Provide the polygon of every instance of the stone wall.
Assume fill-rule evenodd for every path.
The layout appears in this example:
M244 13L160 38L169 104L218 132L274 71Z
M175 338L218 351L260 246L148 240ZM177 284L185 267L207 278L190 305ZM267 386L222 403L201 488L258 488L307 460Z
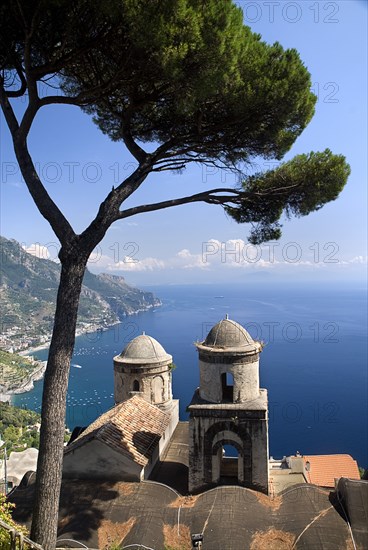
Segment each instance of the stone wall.
M170 442L171 437L179 421L179 400L173 400L168 407L161 407L163 411L170 413L171 417L170 422L161 438L157 447L149 463L145 466L143 476L144 479L148 479L152 471L158 460L163 457L168 446Z
M266 410L256 411L238 410L240 409L228 410L210 409L206 410L202 407L200 411L196 410L191 412L189 424L189 438L190 442L189 461L189 492L196 492L209 488L219 482L219 473L222 445L232 445L237 449L239 454L238 463L239 467L238 480L239 484L268 493L268 419Z
M64 455L63 470L63 477L73 479L100 479L130 481L140 481L143 474L143 468L138 464L128 458L112 448L97 440L91 440L69 452Z
M119 403L128 399L135 393L138 394L148 402L154 404L161 404L172 399L171 380L171 371L167 363L146 367L140 366L134 367L114 362L114 395L115 403Z
M220 403L226 399L223 393L222 374L229 373L233 379L233 387L232 389L233 397L232 401L236 403L244 402L252 399L256 399L259 395L259 364L258 353L249 357L238 358L237 362L217 362L209 361L199 360L200 380L200 396L206 400L215 403Z

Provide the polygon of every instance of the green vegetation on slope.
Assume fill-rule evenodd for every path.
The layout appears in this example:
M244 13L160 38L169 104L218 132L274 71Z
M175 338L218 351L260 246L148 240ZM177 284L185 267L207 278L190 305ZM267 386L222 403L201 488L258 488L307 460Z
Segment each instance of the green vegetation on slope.
M8 454L12 451L21 451L29 447L39 448L39 431L37 425L41 422L41 418L39 414L30 410L18 408L6 403L0 402L0 435L6 446Z
M28 381L33 372L40 367L40 364L33 362L27 358L0 349L0 392L5 392L12 391Z

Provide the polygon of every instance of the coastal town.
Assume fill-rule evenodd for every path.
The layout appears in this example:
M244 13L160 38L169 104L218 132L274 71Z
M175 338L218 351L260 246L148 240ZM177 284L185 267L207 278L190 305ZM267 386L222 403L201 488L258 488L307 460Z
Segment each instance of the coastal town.
M21 327L15 325L0 332L0 349L7 351L10 353L19 353L23 355L37 352L38 350L48 348L52 335L51 331L44 334L35 334L34 330L22 331ZM107 330L116 323L109 323L107 318L103 318L95 321L87 322L79 321L77 325L76 336L79 336L88 333L92 333Z
M36 353L41 350L47 349L51 338L51 334L47 334L38 338L34 337L20 336L17 333L17 327L15 326L0 335L0 402L10 402L12 395L24 393L31 391L34 386L34 382L43 378L47 363L47 361L38 361ZM76 336L108 330L111 326L103 324L88 323L80 322L76 332Z

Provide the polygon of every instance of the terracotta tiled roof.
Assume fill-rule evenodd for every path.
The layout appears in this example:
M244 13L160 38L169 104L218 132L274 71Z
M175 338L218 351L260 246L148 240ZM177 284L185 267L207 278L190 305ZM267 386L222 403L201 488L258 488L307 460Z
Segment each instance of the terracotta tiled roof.
M334 478L346 477L352 479L360 479L359 471L357 462L348 454L332 454L330 455L313 455L303 456L305 463L309 462L309 473L307 470L307 475L309 478L309 482L316 485L326 487L334 487Z
M64 452L68 453L92 439L99 440L142 466L146 465L156 445L170 422L170 415L162 411L157 407L147 402L139 396L133 396L128 400L117 405L99 417L82 432L71 444L67 446Z

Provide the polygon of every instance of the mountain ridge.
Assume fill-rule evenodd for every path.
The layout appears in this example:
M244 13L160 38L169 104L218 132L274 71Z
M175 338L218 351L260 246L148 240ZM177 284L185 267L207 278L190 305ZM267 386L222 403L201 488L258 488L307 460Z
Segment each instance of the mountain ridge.
M44 343L50 339L60 274L60 264L28 253L16 240L0 236L0 298L2 304L0 322L0 347L6 348L12 347L15 351ZM161 303L151 292L143 291L128 284L123 277L104 273L96 276L87 269L84 277L79 307L77 328L79 332L107 327L122 320L126 316L161 305Z

